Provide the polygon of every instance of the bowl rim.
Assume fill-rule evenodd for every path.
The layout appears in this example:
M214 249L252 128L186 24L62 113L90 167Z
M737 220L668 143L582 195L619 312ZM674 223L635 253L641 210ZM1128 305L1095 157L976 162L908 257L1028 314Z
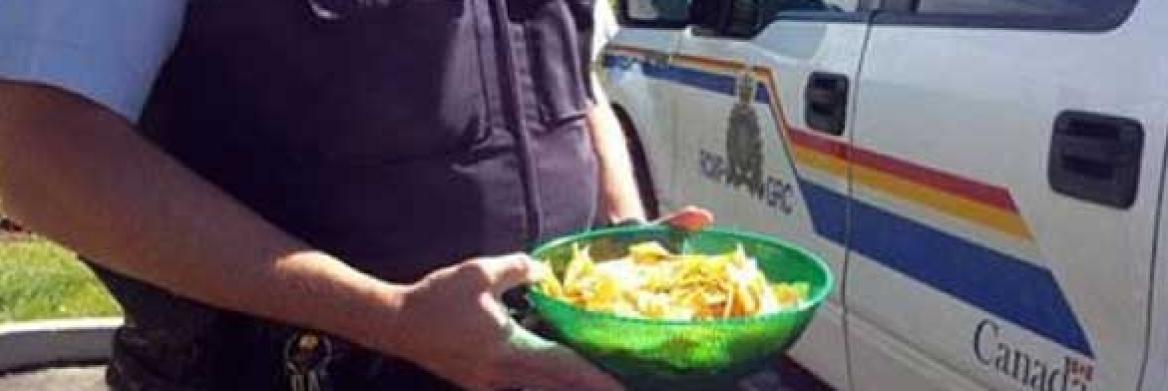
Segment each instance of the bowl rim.
M645 232L679 233L686 235L706 232L741 237L746 239L767 242L795 251L811 261L824 273L824 288L799 306L768 313L759 316L685 321L626 317L606 312L588 310L550 296L542 292L533 285L527 292L529 299L550 304L576 312L598 317L651 325L696 326L751 324L802 313L813 310L823 302L835 288L835 278L829 266L819 255L787 241L779 238L737 229L717 227L709 227L699 231L685 232L661 225L647 225L641 226L602 228L569 235L550 240L537 245L529 254L539 262L547 262L539 257L543 251L573 242L597 237L624 233Z

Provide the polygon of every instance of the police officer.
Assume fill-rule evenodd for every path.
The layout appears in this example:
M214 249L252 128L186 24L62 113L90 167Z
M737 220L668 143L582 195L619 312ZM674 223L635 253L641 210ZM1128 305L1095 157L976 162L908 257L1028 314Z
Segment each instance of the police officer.
M615 381L564 347L536 337L512 321L497 298L505 289L533 280L531 261L517 252L539 241L589 227L597 215L611 222L644 220L618 125L599 92L589 87L589 41L595 25L591 0L5 0L0 4L0 189L8 215L85 255L123 306L127 324L117 332L108 378L115 389L378 389L433 390L453 388L619 389ZM710 222L709 213L691 208L674 216L673 223L693 228Z

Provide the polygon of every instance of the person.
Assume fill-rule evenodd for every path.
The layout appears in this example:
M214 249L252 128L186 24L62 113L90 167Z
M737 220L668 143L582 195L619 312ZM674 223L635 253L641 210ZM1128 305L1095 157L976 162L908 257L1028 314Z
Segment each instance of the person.
M605 7L586 0L104 0L10 0L0 2L0 193L9 216L84 255L121 304L127 319L116 335L107 380L115 390L280 389L387 389L412 390L533 388L547 390L614 390L622 386L567 348L539 337L516 324L498 298L504 290L536 279L532 260L518 251L546 239L589 228L597 217L612 223L645 220L619 125L601 92L589 84L594 32L610 30ZM667 219L677 226L696 228L711 222L710 212L689 207Z

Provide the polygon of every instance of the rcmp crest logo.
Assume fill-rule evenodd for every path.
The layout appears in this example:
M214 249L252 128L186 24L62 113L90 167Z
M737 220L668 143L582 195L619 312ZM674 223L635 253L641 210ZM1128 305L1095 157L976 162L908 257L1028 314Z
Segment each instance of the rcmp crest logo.
M790 183L781 177L764 174L764 151L763 128L755 106L760 82L747 72L743 72L736 80L734 93L736 100L730 111L727 123L724 154L703 148L699 150L699 166L702 176L712 182L720 184L733 191L747 194L768 207L789 215L793 212L796 204L794 189Z
M753 194L762 198L764 191L763 160L763 149L762 132L757 112L753 106L757 83L748 73L743 73L738 79L736 84L737 102L733 107L729 117L726 141L726 154L728 161L728 171L724 179L728 185L735 188L744 187Z

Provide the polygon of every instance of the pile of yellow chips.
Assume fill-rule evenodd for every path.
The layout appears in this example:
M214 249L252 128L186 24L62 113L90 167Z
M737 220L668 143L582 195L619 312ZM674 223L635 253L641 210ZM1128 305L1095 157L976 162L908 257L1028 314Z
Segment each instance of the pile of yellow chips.
M560 281L553 273L547 273L539 285L544 293L590 311L599 311L627 317L687 321L756 316L801 306L807 299L810 286L805 282L769 284L753 259L747 256L740 245L735 251L719 255L673 254L656 242L649 241L630 246L628 257L597 263L592 260L586 247L573 246L573 255Z

